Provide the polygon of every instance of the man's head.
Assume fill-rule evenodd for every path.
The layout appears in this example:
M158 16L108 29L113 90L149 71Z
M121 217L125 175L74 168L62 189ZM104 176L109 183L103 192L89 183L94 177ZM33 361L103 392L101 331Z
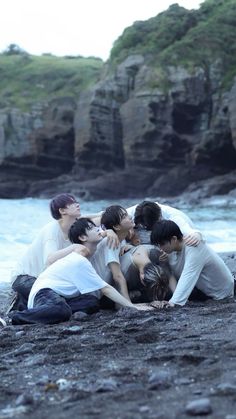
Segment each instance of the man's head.
M126 209L119 205L113 205L108 207L107 207L105 211L103 213L101 219L101 225L104 225L106 229L112 229L117 235L119 231L126 231L128 232L133 226L134 225L126 210Z
M155 222L161 219L161 209L157 203L150 201L142 201L136 208L134 218L135 226L141 226L147 229L148 230L152 230L152 228Z
M80 208L79 203L78 203L73 195L66 193L61 194L57 195L51 200L50 205L50 209L52 217L57 220L61 219L64 214L66 214L70 216L75 218L80 216Z
M167 274L163 269L163 268L156 264L151 262L148 262L144 267L142 276L141 281L145 287L147 287L149 295L151 292L151 298L152 300L156 300L156 299L160 300L164 299L164 298L167 293L169 285L169 278Z
M72 225L69 230L68 236L70 241L73 243L86 245L84 244L88 243L97 243L101 241L102 237L100 233L100 228L95 225L91 219L84 217L81 218L76 220Z
M180 250L182 241L183 239L183 235L176 223L170 220L162 220L155 223L152 230L151 237L151 244L158 245L161 249L167 253L171 253L171 252Z

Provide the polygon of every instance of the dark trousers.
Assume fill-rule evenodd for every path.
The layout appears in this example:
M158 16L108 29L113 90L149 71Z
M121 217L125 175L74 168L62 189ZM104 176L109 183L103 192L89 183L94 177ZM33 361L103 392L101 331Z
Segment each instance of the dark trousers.
M11 311L14 310L22 311L27 309L27 306L29 294L34 283L36 279L37 278L29 275L18 275L12 285L13 290L17 293L17 296L13 306L12 305Z
M34 301L34 308L14 312L10 315L13 325L28 324L53 324L61 322L68 321L74 312L81 311L91 314L99 310L99 300L95 297L89 294L81 295L78 297L67 300L51 289L46 288L39 291L36 295Z
M19 275L16 279L12 285L13 290L17 293L17 299L12 307L11 311L23 311L27 309L28 298L32 287L36 279L35 277L28 275ZM99 301L95 296L89 295L80 295L80 296L72 298L67 299L62 297L67 303L70 306L72 313L79 311L83 311L89 314L93 313L99 310L100 306Z

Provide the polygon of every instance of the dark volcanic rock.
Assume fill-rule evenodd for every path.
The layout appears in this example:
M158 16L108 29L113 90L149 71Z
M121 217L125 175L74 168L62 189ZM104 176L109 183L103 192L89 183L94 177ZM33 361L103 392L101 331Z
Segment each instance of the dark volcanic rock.
M40 105L27 114L16 110L0 110L0 197L51 196L63 190L75 191L76 195L89 199L153 196L175 196L186 190L190 184L211 178L211 186L204 189L204 194L227 193L235 188L235 182L226 176L223 183L218 184L219 176L235 172L236 166L236 142L235 101L236 81L230 91L222 92L222 80L224 73L220 62L212 62L207 71L203 68L194 68L191 72L182 67L167 66L165 70L166 81L164 86L154 87L160 75L155 73L155 69L147 65L142 55L132 55L113 70L105 67L100 82L79 95L77 103L69 98L61 98L44 105Z
M208 398L203 398L205 399L200 399L189 402L186 407L186 413L193 416L202 415L209 415L212 411L212 409L210 401Z

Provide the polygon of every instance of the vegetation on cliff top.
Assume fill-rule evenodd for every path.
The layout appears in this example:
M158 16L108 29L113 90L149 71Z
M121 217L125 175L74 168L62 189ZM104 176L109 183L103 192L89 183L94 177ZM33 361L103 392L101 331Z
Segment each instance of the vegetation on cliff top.
M56 57L49 54L45 54L41 56L33 56L28 54L15 45L11 45L8 49L0 55L0 108L11 108L15 107L23 110L27 110L36 102L47 102L55 98L64 96L78 98L79 93L84 90L91 84L95 83L100 77L101 70L103 66L103 60L93 57L86 58L80 57Z
M206 0L198 10L187 10L174 3L169 9L146 21L139 21L124 30L123 34L116 40L111 51L109 62L112 69L131 54L141 54L145 56L145 61L153 67L153 87L162 86L169 88L168 81L166 77L166 66L180 65L191 70L199 66L209 73L212 69L212 64L217 63L217 68L220 72L223 88L229 88L236 73L236 0ZM16 107L25 110L29 110L34 103L47 102L58 97L70 97L78 98L80 93L100 79L104 64L102 60L94 57L85 58L81 57L56 57L50 54L45 54L41 56L31 56L12 43L8 49L0 54L0 109Z
M236 0L206 0L198 10L187 10L177 4L170 6L168 10L146 21L137 21L132 26L125 29L123 33L115 42L110 55L110 61L113 66L125 59L129 54L141 54L145 55L147 61L151 64L164 68L169 65L181 65L191 69L196 66L201 66L207 70L211 64L216 62L221 65L222 74L224 74L223 85L227 88L236 74Z

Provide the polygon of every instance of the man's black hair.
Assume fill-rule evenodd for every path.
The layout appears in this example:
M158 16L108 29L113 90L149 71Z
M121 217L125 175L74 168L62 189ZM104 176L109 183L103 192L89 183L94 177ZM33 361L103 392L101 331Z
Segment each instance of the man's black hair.
M182 240L183 239L183 235L181 231L176 223L170 220L162 220L157 222L156 222L153 227L151 235L151 243L155 245L162 244L171 241L172 237L176 236L178 240Z
M127 214L127 213L126 209L119 205L114 205L107 207L103 213L101 219L101 225L104 225L106 229L111 229L115 231L114 227L120 224L121 222Z
M140 226L144 227L148 230L152 230L154 223L161 219L161 209L157 203L150 201L144 201L137 205L135 212L134 219L135 226Z
M79 238L79 236L86 235L87 235L87 230L91 230L94 226L96 226L93 221L90 218L82 217L78 219L71 225L71 226L69 230L68 235L69 240L73 243L79 244L83 244L83 243Z

